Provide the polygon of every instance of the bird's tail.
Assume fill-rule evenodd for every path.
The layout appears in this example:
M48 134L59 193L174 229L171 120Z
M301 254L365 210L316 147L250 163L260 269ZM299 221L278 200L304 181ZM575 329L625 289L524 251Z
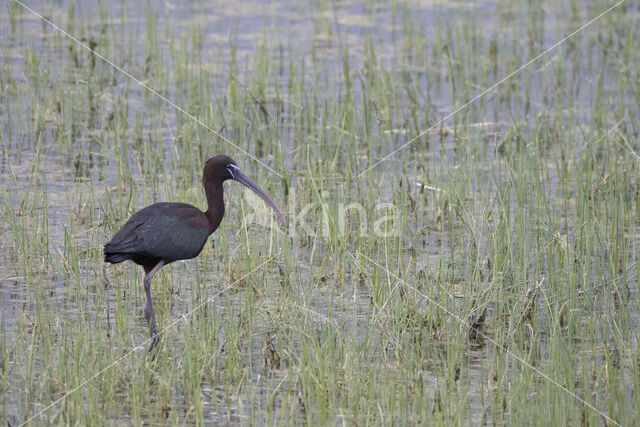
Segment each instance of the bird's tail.
M104 253L104 261L107 262L115 264L118 263L131 259L131 255L130 254L115 252L109 252L105 246Z

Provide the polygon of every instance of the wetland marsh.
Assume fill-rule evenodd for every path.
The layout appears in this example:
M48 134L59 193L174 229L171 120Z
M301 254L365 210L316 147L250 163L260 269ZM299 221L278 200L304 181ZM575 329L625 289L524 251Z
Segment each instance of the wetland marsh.
M9 425L68 424L231 424L640 425L640 353L638 349L638 308L640 224L640 2L636 1L339 1L257 0L200 2L139 1L99 2L2 0L0 20L0 423ZM132 263L105 265L101 248L136 210L160 200L207 206L200 180L205 160L222 152L229 155L283 208L289 225L282 229L260 200L226 184L226 218L197 258L164 267L154 278L152 294L162 342L156 360L147 359L148 330L143 311L142 269Z

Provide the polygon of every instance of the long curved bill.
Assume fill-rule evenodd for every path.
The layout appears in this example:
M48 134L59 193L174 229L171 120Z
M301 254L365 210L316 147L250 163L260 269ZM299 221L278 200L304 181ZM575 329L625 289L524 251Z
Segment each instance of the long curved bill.
M272 208L273 208L283 226L286 226L286 221L284 216L280 209L269 195L252 180L238 169L234 167L233 174L233 179L247 187L260 197Z

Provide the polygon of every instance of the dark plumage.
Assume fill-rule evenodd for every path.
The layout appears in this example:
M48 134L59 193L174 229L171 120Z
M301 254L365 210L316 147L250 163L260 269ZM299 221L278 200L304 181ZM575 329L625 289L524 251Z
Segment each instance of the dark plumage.
M162 202L151 205L140 210L131 217L104 248L105 262L117 263L130 259L137 263L143 265L147 259L162 260L169 262L197 257L203 247L210 233L207 221L202 220L204 213L194 206L182 203L166 203Z
M208 209L204 212L194 206L183 203L157 203L144 208L134 214L104 247L105 262L115 263L130 260L142 266L145 272L144 284L147 300L145 308L145 316L149 324L152 341L149 351L150 353L157 341L157 329L150 294L150 286L153 275L163 266L174 261L194 258L201 252L209 235L217 229L224 215L223 182L229 179L236 180L249 188L266 201L276 212L280 221L285 224L284 216L278 207L266 192L240 171L235 162L229 156L219 155L208 159L204 166L202 182L208 202Z

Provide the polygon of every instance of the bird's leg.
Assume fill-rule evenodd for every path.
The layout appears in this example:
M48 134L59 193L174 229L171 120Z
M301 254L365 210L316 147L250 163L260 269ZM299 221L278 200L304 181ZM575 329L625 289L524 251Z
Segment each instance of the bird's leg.
M150 332L151 344L147 353L151 353L151 352L158 340L157 331L157 327L152 304L151 295L151 281L156 272L166 263L162 259L149 271L145 268L146 274L144 280L144 287L146 295L145 317L150 327Z

